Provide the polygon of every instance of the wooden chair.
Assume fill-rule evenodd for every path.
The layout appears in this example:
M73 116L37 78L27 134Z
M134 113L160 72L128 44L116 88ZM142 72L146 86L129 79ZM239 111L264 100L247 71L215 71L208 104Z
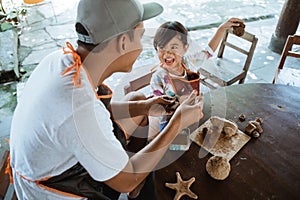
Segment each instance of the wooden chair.
M129 93L129 92L136 91L140 90L150 85L150 81L153 73L155 72L156 68L152 68L149 70L146 69L145 73L141 74L141 75L134 79L130 80L128 84L124 86L124 93L125 95Z
M272 82L273 84L278 83L287 85L291 85L300 87L300 60L296 60L298 61L296 64L292 62L292 66L283 68L284 64L287 59L287 57L300 58L300 47L297 52L295 48L293 50L293 45L300 45L300 35L289 35L287 39L283 50L281 56L279 63ZM298 69L292 67L295 67L298 66Z
M220 45L217 57L216 59L209 59L209 61L203 64L199 71L201 75L201 83L212 89L222 86L227 86L232 84L239 81L239 84L244 83L249 67L251 63L255 48L258 40L256 36L246 31L243 36L239 37L233 34L229 28L225 33ZM228 56L224 54L225 46L228 51ZM237 50L239 54L235 54ZM246 45L245 40L247 43ZM240 61L240 63L237 62Z
M10 184L9 175L7 174L5 174L5 169L7 165L7 160L9 153L9 152L7 149L4 153L0 163L0 199L7 200L17 200L16 193L15 193L13 185Z

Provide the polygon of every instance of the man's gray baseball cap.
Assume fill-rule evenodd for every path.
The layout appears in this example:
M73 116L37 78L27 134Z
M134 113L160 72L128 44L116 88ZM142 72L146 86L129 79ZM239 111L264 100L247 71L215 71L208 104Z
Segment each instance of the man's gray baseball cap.
M154 2L142 4L137 0L80 0L77 11L77 17L76 22L81 23L88 33L88 36L78 33L78 40L86 43L93 44L98 44L121 33L122 33L134 28L139 22L152 18L158 15L163 12L163 7L159 4Z

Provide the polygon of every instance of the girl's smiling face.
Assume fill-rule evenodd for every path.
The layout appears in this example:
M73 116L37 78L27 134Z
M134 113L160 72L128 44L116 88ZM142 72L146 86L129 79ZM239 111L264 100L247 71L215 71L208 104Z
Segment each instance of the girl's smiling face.
M182 59L182 57L186 52L188 48L188 45L184 45L180 37L180 34L176 34L165 46L157 46L157 50L159 59L162 67L169 71L169 72L174 74L177 75L182 75L183 73L183 69L181 65Z

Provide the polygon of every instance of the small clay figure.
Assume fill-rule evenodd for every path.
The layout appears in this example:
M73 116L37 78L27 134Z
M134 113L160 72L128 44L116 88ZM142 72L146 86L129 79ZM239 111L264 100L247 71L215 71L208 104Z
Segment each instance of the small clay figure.
M219 132L224 132L226 137L231 137L237 133L238 129L237 125L233 122L229 120L215 116L212 116L210 120L214 127L218 127L214 129L218 131Z
M245 128L245 132L249 134L252 134L253 131L256 130L256 126L252 123L251 124L251 120L250 123L249 121Z
M240 114L239 116L239 120L242 122L243 122L247 119L246 118L245 114Z
M258 138L260 135L260 133L256 131L253 131L252 135L254 138Z
M236 134L237 130L232 128L233 127L223 127L223 130L225 134L227 137L231 137Z
M259 117L254 120L257 122L261 125L263 123L263 119L260 117Z
M262 126L263 119L261 118L256 118L256 120L249 121L245 128L245 132L248 134L252 135L254 138L258 138L259 137L262 132L263 134L263 130L261 124Z

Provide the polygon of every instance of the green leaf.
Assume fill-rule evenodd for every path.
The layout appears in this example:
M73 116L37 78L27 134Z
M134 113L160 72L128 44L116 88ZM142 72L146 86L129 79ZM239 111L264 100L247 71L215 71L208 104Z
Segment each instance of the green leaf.
M21 15L26 15L27 13L27 9L25 9L23 8L20 12Z
M12 28L13 28L13 25L12 24L8 22L1 23L1 27L0 25L1 28L2 33L3 32Z

